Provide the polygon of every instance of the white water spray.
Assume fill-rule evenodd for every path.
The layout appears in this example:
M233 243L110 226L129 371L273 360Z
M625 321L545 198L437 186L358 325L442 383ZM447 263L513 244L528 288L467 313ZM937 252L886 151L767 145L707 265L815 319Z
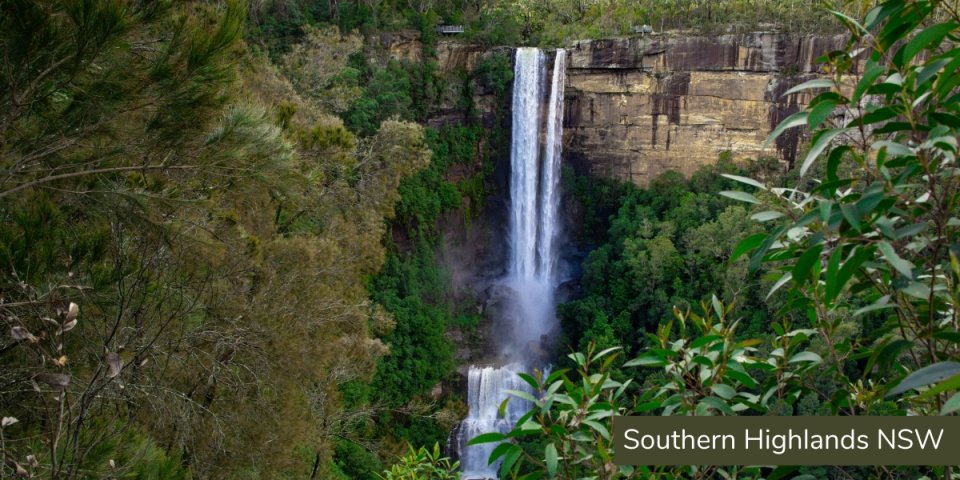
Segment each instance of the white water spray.
M517 51L514 73L511 160L509 231L510 256L507 276L501 283L513 292L509 329L503 336L501 352L514 363L500 367L470 367L468 375L468 393L469 415L460 425L457 436L464 479L496 479L498 465L488 465L487 461L496 444L466 446L467 441L480 434L494 431L505 432L531 407L530 402L512 397L502 417L498 408L508 396L507 390L531 391L517 374L542 367L547 336L557 328L554 297L557 279L558 256L556 247L559 230L559 186L566 52L561 49L556 54L548 102L541 163L541 126L544 74L544 54L538 49L520 47Z

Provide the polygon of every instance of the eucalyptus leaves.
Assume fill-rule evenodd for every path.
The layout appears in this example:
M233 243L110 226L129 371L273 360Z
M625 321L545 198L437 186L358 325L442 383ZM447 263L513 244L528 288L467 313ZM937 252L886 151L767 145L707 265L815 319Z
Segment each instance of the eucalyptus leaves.
M755 193L725 192L726 196L758 205L754 220L771 222L771 233L752 236L739 245L734 256L751 253L751 266L775 265L780 276L773 289L788 288L791 301L788 311L807 315L827 342L830 370L846 395L837 396L833 405L836 411L860 412L888 397L906 393L898 405L913 414L948 414L960 408L960 398L946 394L960 387L960 367L950 360L958 358L958 325L960 230L960 180L957 160L960 96L957 92L960 51L955 45L960 33L955 4L936 1L887 1L872 9L861 22L834 12L849 28L851 37L846 50L829 53L823 60L833 77L805 82L786 93L819 90L805 110L790 116L771 135L770 142L787 129L805 125L813 131L810 148L798 169L802 178L816 172L812 180L795 188L774 188L752 179L729 177L753 188ZM864 363L856 379L847 375L845 365L854 362ZM907 393L933 384L937 385L921 393ZM850 326L863 331L849 336Z

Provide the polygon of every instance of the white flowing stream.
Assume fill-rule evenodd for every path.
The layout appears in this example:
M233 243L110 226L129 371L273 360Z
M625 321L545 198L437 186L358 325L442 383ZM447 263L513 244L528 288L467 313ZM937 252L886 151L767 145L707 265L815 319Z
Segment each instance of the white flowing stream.
M545 54L536 48L519 48L516 53L513 90L509 230L510 257L506 276L501 283L514 292L511 332L506 332L500 350L511 363L497 367L471 366L468 373L468 416L459 427L456 438L464 479L497 479L498 464L488 465L487 461L496 444L465 445L472 438L483 433L509 431L517 420L531 408L530 402L515 397L511 398L502 417L498 408L508 396L507 390L531 391L517 373L545 367L542 363L546 336L557 327L554 294L556 289L558 256L556 246L559 233L559 187L566 52L557 49L546 107L544 113ZM547 124L541 131L543 113Z

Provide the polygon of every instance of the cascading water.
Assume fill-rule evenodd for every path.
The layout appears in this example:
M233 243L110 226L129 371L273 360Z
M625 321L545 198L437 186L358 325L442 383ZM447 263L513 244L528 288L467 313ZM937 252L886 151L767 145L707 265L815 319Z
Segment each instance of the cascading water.
M566 54L565 50L557 49L551 85L551 90L548 108L546 136L542 177L540 188L540 224L538 248L539 260L538 275L551 284L556 281L558 256L555 248L559 230L559 186L561 170L562 136Z
M511 170L510 189L510 238L511 254L508 272L511 277L532 277L536 272L536 244L538 217L538 205L537 198L540 110L544 56L538 49L522 48L517 50L515 61L512 112Z
M465 446L469 440L481 434L492 432L507 432L521 416L527 412L531 406L529 402L514 398L508 403L503 416L499 415L499 406L506 397L506 390L530 391L518 374L525 369L518 362L500 367L470 367L468 374L468 394L469 416L461 424L456 433L460 448L460 458L463 480L497 478L497 465L488 466L487 460L497 444L489 443L471 446Z
M469 415L461 424L456 433L464 479L497 479L497 465L488 465L487 461L496 444L465 446L468 441L479 434L496 431L505 432L532 406L528 401L512 397L502 417L498 409L510 390L530 391L517 373L543 366L546 337L557 328L554 299L558 259L556 245L559 232L559 184L566 54L561 48L556 53L546 115L546 126L543 137L543 154L541 163L541 124L545 62L543 52L534 48L521 48L516 51L515 74L513 92L509 232L510 255L507 275L501 283L514 293L508 332L504 332L501 353L512 362L500 367L470 367L468 374L468 393Z

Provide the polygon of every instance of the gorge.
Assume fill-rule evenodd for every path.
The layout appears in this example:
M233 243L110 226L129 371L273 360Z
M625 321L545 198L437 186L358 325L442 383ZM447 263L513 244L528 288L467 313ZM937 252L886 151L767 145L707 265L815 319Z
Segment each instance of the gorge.
M451 449L460 459L465 479L496 478L496 465L487 466L487 459L497 444L467 445L468 440L482 433L507 431L529 408L529 402L509 395L508 390L526 391L530 388L516 374L542 368L549 362L550 340L557 335L555 288L563 281L559 260L561 219L559 181L562 163L582 175L611 178L643 185L669 169L689 175L701 166L714 162L725 151L735 160L772 154L789 163L796 154L797 137L765 153L759 145L774 124L797 109L806 98L802 95L780 96L787 88L816 74L815 57L841 40L837 38L790 39L784 36L756 34L724 37L710 41L671 36L577 42L569 50L557 49L550 69L547 55L535 48L507 49L513 56L509 164L506 196L505 273L493 289L504 292L499 307L488 312L492 326L485 338L491 355L481 356L481 363L463 369L469 414L451 434ZM443 42L440 46L439 65L446 71L475 68L478 60L505 52L483 51L467 45ZM436 126L457 123L460 112L441 108L432 121ZM493 114L490 97L475 94L474 101L488 124ZM501 416L500 404L510 396L510 401ZM461 366L477 359L460 358Z

